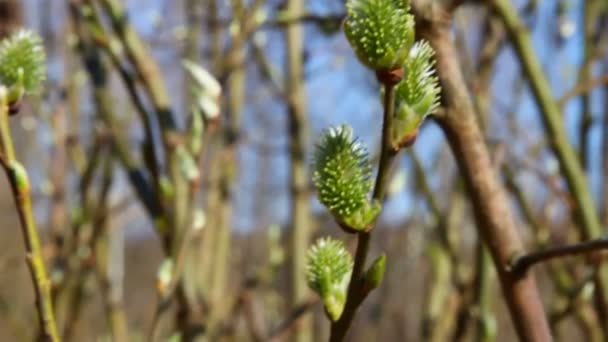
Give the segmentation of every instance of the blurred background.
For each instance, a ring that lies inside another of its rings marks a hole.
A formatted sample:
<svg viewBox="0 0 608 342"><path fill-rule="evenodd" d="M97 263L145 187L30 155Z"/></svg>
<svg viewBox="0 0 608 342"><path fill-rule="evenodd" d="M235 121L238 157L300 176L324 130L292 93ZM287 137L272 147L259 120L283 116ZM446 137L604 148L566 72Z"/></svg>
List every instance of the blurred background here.
<svg viewBox="0 0 608 342"><path fill-rule="evenodd" d="M376 160L380 138L382 110L376 76L359 64L339 27L345 12L344 0L301 0L301 9L287 11L284 0L52 0L1 0L0 5L0 35L27 26L43 36L48 58L48 80L42 95L28 98L20 115L11 119L17 152L31 176L35 212L50 273L59 327L66 341L136 341L177 339L176 331L208 341L292 340L296 317L316 342L327 338L329 326L320 303L306 289L299 257L318 235L333 235L353 246L354 240L340 229L314 195L309 167L317 136L327 127L348 122ZM488 255L479 244L468 196L442 131L428 119L412 149L400 155L391 175L389 195L372 243L372 254L388 253L387 273L383 283L364 303L349 334L350 341L512 341L516 338ZM452 34L485 137L510 198L520 231L529 250L580 240L571 198L541 122L540 115L501 20L481 4L466 4L456 12ZM513 0L530 32L574 147L578 151L604 225L608 222L608 9L603 0ZM0 179L0 341L32 341L36 333L34 299L13 201L4 174ZM590 302L589 271L582 259L570 258L536 268L550 322L557 339L590 338L601 326ZM220 98L196 81L182 64L184 58L212 73L222 86Z"/></svg>

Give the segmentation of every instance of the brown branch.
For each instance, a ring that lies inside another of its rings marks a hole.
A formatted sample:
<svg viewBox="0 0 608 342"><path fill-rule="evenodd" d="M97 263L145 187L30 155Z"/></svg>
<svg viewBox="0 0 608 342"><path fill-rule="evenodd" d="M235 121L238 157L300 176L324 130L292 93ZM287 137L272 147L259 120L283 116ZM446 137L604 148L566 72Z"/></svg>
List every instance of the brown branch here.
<svg viewBox="0 0 608 342"><path fill-rule="evenodd" d="M278 324L269 334L267 340L272 342L275 341L279 341L283 340L285 336L302 315L313 309L320 300L319 298L311 298L297 306L296 306L292 312L288 314L284 321Z"/></svg>
<svg viewBox="0 0 608 342"><path fill-rule="evenodd" d="M514 252L522 251L523 247L503 185L499 181L488 150L476 118L474 107L464 79L450 31L452 20L450 12L435 2L423 1L414 1L413 7L417 22L417 31L421 37L427 39L436 51L437 72L442 88L442 99L446 112L438 121L446 136L465 182L473 207L478 230L483 241L490 251L499 276L505 300L508 306L515 329L521 340L528 341L550 341L551 336L539 292L532 274L517 278L505 270Z"/></svg>
<svg viewBox="0 0 608 342"><path fill-rule="evenodd" d="M575 244L550 248L543 250L534 252L515 258L510 267L510 272L517 276L521 276L525 275L529 268L538 263L549 261L551 259L582 254L587 254L604 249L608 249L608 238L600 238L602 239L593 240Z"/></svg>
<svg viewBox="0 0 608 342"><path fill-rule="evenodd" d="M579 83L562 95L558 100L558 104L561 109L571 100L581 95L589 92L596 88L604 85L608 85L608 73L607 73L598 77Z"/></svg>

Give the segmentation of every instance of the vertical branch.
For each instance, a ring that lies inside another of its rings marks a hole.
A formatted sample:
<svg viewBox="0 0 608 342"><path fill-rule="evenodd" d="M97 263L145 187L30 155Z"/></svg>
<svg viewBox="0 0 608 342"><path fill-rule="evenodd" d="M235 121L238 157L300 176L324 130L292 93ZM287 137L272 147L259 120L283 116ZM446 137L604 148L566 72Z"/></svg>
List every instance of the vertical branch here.
<svg viewBox="0 0 608 342"><path fill-rule="evenodd" d="M436 221L437 238L439 241L433 243L426 249L432 268L433 285L427 293L425 313L422 323L422 335L425 340L442 341L449 338L458 339L465 332L466 320L469 316L469 303L465 285L458 272L463 266L463 262L457 253L457 246L454 246L454 234L458 232L459 223L453 221L462 219L460 201L461 194L459 190L455 189L451 192L447 201L450 205L444 214L439 206L438 197L430 185L421 161L414 150L410 150L409 155L413 164L416 176L416 182L420 189L421 194L425 196L428 206Z"/></svg>
<svg viewBox="0 0 608 342"><path fill-rule="evenodd" d="M9 180L20 222L26 250L26 260L28 264L34 288L41 335L40 339L53 342L59 341L59 338L54 317L50 289L51 284L47 274L44 258L42 254L38 232L35 223L30 195L30 186L29 177L24 167L16 160L9 125L9 110L6 88L0 86L0 163L4 169Z"/></svg>
<svg viewBox="0 0 608 342"><path fill-rule="evenodd" d="M492 306L493 300L493 280L494 276L492 264L492 258L484 244L478 243L476 256L477 264L476 286L474 290L475 298L478 308L478 315L476 325L476 341L490 342L495 340L497 334L495 325L496 325L495 319Z"/></svg>
<svg viewBox="0 0 608 342"><path fill-rule="evenodd" d="M115 229L111 229L112 214L110 211L107 194L112 181L114 164L112 159L107 159L104 166L103 184L102 186L106 195L101 198L98 207L98 221L95 228L100 234L104 234L105 239L98 241L92 239L91 243L92 247L96 253L96 274L104 299L106 319L114 342L125 342L129 341L129 335L126 314L124 308L123 298L124 260L124 230L119 228Z"/></svg>
<svg viewBox="0 0 608 342"><path fill-rule="evenodd" d="M549 341L551 336L538 290L532 273L517 278L506 270L513 255L521 253L523 248L509 205L504 189L499 182L475 116L475 111L460 69L454 45L450 38L451 15L448 10L427 11L418 3L413 3L420 35L429 41L436 52L437 70L442 88L442 97L446 112L438 121L446 136L458 164L474 208L474 212L480 234L492 255L515 329L522 340L531 341Z"/></svg>
<svg viewBox="0 0 608 342"><path fill-rule="evenodd" d="M182 337L185 341L196 335L195 331L201 331L200 327L203 323L202 310L198 298L202 298L203 292L207 284L201 280L202 271L200 256L201 251L204 247L203 230L196 234L192 234L192 239L184 240L182 248L183 260L182 282L176 293L179 303L179 309L176 313L176 324L182 333ZM186 23L186 32L182 54L184 59L197 63L200 59L201 28L203 21L203 3L198 0L186 0L183 6L183 13ZM193 127L194 120L202 120L203 115L197 108L196 83L191 75L184 73L184 102L188 117L187 127ZM200 192L198 186L192 186L187 189L189 201L185 214L187 229L193 229L194 216L198 208ZM200 161L204 153L205 144L208 140L207 134L208 126L206 122L202 132L198 134L192 129L187 129L190 141L202 139L200 151L191 151L194 159L200 169Z"/></svg>
<svg viewBox="0 0 608 342"><path fill-rule="evenodd" d="M366 294L363 288L363 277L365 270L365 266L371 238L371 232L357 232L357 244L353 269L348 288L347 297L343 312L338 321L332 323L330 334L330 342L339 342L343 340L355 316L357 309L365 298ZM384 97L383 104L384 108L382 134L380 148L380 160L373 193L373 199L382 202L385 196L391 164L396 154L392 141L393 122L395 107L395 88L396 82L390 79L390 75L382 75L379 71L378 76L379 81L384 85Z"/></svg>
<svg viewBox="0 0 608 342"><path fill-rule="evenodd" d="M588 0L583 2L583 25L584 29L583 48L583 62L579 74L579 83L584 84L588 83L592 76L592 66L594 47L594 38L597 22L600 12L600 1L592 0ZM579 136L580 140L579 155L583 169L587 170L589 167L588 153L589 145L589 133L593 123L593 119L591 109L591 94L585 91L581 97L582 110L580 122L580 131Z"/></svg>
<svg viewBox="0 0 608 342"><path fill-rule="evenodd" d="M550 84L542 70L538 57L535 53L530 36L512 3L506 0L493 0L492 4L503 21L509 33L513 44L526 75L539 108L547 137L553 151L556 155L565 179L576 205L577 218L580 223L584 237L588 240L598 238L604 231L601 226L592 195L588 186L586 177L575 151L569 142L559 107L552 96ZM608 264L604 263L599 266L594 279L596 286L596 308L600 316L604 330L608 329Z"/></svg>
<svg viewBox="0 0 608 342"><path fill-rule="evenodd" d="M608 225L608 85L605 85L602 90L603 98L602 128L602 144L601 148L602 164L602 173L603 178L602 187L602 204L601 208L602 214L602 224ZM608 28L608 6L605 6L603 14L605 18L600 29L606 31ZM602 67L604 74L608 74L608 60L604 60Z"/></svg>
<svg viewBox="0 0 608 342"><path fill-rule="evenodd" d="M237 153L241 130L241 116L245 99L246 71L245 61L246 51L246 23L259 5L259 1L255 2L248 7L245 6L245 2L241 0L235 0L230 3L236 30L231 34L232 42L220 65L215 66L221 70L222 80L226 81L229 96L227 104L227 122L221 133L217 158L212 166L215 175L211 176L216 180L214 194L217 206L214 210L217 222L214 241L209 241L214 244L211 256L210 275L211 282L210 295L210 301L214 311L209 324L213 326L220 321L220 317L229 312L229 304L226 298L228 286L230 264L232 254L230 248L233 208L233 185L238 173ZM238 61L232 65L232 61Z"/></svg>
<svg viewBox="0 0 608 342"><path fill-rule="evenodd" d="M114 0L98 0L107 13L113 28L121 40L126 50L128 56L138 76L149 95L156 111L157 117L164 134L165 143L170 145L171 134L175 133L176 127L175 119L171 110L170 99L161 74L159 67L152 57L148 48L134 29L129 23L127 19L127 15L120 1Z"/></svg>
<svg viewBox="0 0 608 342"><path fill-rule="evenodd" d="M452 289L451 281L453 272L450 257L448 251L438 243L433 243L427 247L427 252L432 270L430 281L433 285L429 289L426 297L425 310L422 328L422 336L425 341L441 341L448 340L450 335L450 331L453 327L454 315L446 315L446 306L448 305L450 293Z"/></svg>
<svg viewBox="0 0 608 342"><path fill-rule="evenodd" d="M293 309L306 299L308 291L305 278L306 252L310 237L310 197L308 189L308 175L305 161L308 131L303 83L303 57L304 35L303 28L300 23L294 22L286 26L287 69L285 86L288 111L288 124L290 167L291 215L290 250L291 254L290 281L290 293L289 298L290 308ZM304 315L295 326L293 340L300 342L311 341L312 323L310 315ZM291 14L304 12L304 0L288 0L286 11Z"/></svg>
<svg viewBox="0 0 608 342"><path fill-rule="evenodd" d="M213 253L215 245L216 226L217 214L217 207L219 200L219 180L220 166L216 158L210 157L208 169L203 176L208 184L205 195L206 199L206 211L208 215L206 226L202 233L202 240L198 259L200 260L199 271L200 276L199 283L208 283L211 275ZM208 0L207 5L207 26L210 27L210 37L209 37L211 48L211 63L214 74L217 74L221 67L222 48L221 41L222 36L219 27L219 15L218 0ZM209 139L210 144L209 151L212 147L216 147L220 144L211 144L211 142L217 142L215 133L213 137Z"/></svg>

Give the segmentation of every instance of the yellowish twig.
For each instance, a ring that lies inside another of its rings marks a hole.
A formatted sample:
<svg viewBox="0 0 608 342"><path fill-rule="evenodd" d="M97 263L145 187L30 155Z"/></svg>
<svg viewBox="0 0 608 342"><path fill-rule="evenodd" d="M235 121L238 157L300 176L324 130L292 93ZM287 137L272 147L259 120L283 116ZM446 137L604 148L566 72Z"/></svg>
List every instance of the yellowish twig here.
<svg viewBox="0 0 608 342"><path fill-rule="evenodd" d="M34 287L41 334L40 340L58 342L59 338L54 318L50 290L50 284L41 250L38 232L36 227L31 204L29 178L26 170L16 159L9 124L9 108L6 88L0 85L0 163L6 172L12 191L21 225L22 232L24 237L26 250L26 260L28 264Z"/></svg>

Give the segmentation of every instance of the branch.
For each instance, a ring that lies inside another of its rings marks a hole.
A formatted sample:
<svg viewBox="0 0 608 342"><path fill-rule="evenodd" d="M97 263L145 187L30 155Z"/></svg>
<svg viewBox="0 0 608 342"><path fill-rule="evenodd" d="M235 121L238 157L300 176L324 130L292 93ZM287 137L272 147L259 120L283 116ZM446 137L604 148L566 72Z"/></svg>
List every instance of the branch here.
<svg viewBox="0 0 608 342"><path fill-rule="evenodd" d="M36 305L40 326L41 340L45 341L58 342L59 338L55 322L50 290L51 283L48 277L44 259L42 254L39 235L35 223L30 194L30 181L26 170L16 159L9 124L9 108L6 88L0 86L0 165L4 168L11 187L25 243L26 253L26 259L34 288Z"/></svg>
<svg viewBox="0 0 608 342"><path fill-rule="evenodd" d="M268 337L268 341L279 341L283 339L285 335L298 320L299 318L310 310L313 309L320 300L318 297L313 299L309 299L306 301L295 307L293 311L279 324L270 332Z"/></svg>
<svg viewBox="0 0 608 342"><path fill-rule="evenodd" d="M544 250L534 252L515 258L509 268L510 271L517 276L521 276L525 274L529 268L538 263L544 262L553 259L568 256L572 256L582 254L586 254L605 249L608 249L608 237L589 241L576 244L549 248Z"/></svg>
<svg viewBox="0 0 608 342"><path fill-rule="evenodd" d="M502 287L504 299L509 309L515 330L522 341L549 341L551 337L540 295L534 278L532 274L522 278L515 278L504 269L509 263L514 251L522 250L523 246L503 185L499 181L488 149L479 126L469 91L462 73L454 43L451 38L451 13L445 8L441 9L438 1L413 1L411 5L416 18L416 30L419 36L428 40L435 51L437 72L442 88L442 104L446 110L445 115L437 120L445 134L458 165L474 209L476 225L479 233L492 255Z"/></svg>
<svg viewBox="0 0 608 342"><path fill-rule="evenodd" d="M314 23L319 25L330 24L340 24L344 18L346 14L321 15L310 13L300 13L302 14L279 16L273 20L269 20L264 23L263 26L284 26L296 23Z"/></svg>
<svg viewBox="0 0 608 342"><path fill-rule="evenodd" d="M557 100L559 107L562 108L572 99L578 96L589 92L598 87L608 84L608 73L607 73L598 77L579 83L569 90L564 94Z"/></svg>
<svg viewBox="0 0 608 342"><path fill-rule="evenodd" d="M595 239L602 235L604 230L601 224L593 197L584 168L576 151L570 143L560 108L555 100L551 91L551 85L543 70L529 33L511 1L505 0L493 0L491 4L503 21L509 33L511 40L530 86L541 114L547 140L557 158L565 180L576 204L576 216L584 239ZM599 313L604 317L608 316L606 300L608 296L608 264L604 263L597 266L597 275L594 279L597 293L596 307Z"/></svg>
<svg viewBox="0 0 608 342"><path fill-rule="evenodd" d="M332 323L330 337L330 342L338 342L343 340L353 320L358 307L363 301L369 292L363 290L362 279L371 237L370 231L357 233L358 238L353 269L349 285L347 297L343 313L338 321ZM395 87L396 83L391 82L389 75L383 75L379 72L377 76L379 80L384 86L384 111L382 133L382 140L380 161L373 194L373 199L382 202L385 196L390 167L396 154L392 142L393 119L395 108Z"/></svg>

